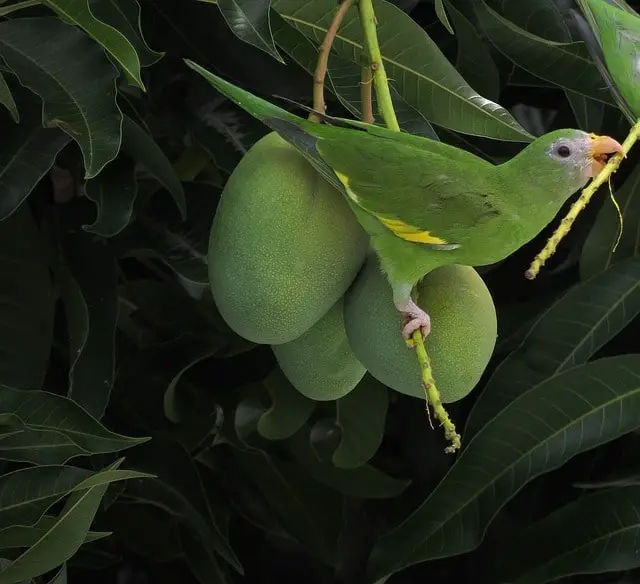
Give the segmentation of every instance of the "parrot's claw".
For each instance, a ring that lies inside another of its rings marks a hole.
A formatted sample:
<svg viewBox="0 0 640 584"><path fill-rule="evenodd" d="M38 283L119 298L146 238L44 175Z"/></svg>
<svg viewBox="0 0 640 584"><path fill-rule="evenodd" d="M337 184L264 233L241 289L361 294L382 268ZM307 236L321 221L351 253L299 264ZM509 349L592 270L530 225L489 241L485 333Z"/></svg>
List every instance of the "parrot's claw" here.
<svg viewBox="0 0 640 584"><path fill-rule="evenodd" d="M429 315L412 301L410 301L405 306L397 307L402 314L402 334L405 341L409 341L412 335L419 328L424 338L431 332L431 323Z"/></svg>

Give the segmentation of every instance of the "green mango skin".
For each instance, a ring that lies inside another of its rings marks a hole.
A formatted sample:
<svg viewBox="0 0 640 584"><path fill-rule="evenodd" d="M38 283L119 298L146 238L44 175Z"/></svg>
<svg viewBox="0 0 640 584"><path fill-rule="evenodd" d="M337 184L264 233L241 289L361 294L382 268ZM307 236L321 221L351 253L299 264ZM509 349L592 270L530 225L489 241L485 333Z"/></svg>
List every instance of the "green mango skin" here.
<svg viewBox="0 0 640 584"><path fill-rule="evenodd" d="M355 277L365 257L369 239L351 211L343 195L326 182L300 154L275 133L270 133L255 143L240 162L226 184L211 228L208 253L210 285L214 300L223 319L240 336L258 344L282 344L297 338L316 323L344 293Z"/></svg>
<svg viewBox="0 0 640 584"><path fill-rule="evenodd" d="M336 400L350 393L364 377L366 370L355 356L347 339L344 322L344 301L341 297L328 312L311 328L298 338L288 343L272 346L272 349L280 368L291 383L299 392L308 398L318 401Z"/></svg>
<svg viewBox="0 0 640 584"><path fill-rule="evenodd" d="M431 362L433 375L443 403L455 402L465 397L476 386L492 355L497 337L497 321L494 303L489 291L478 273L471 266L447 265L430 272L418 286L418 305L430 314L432 329L425 343ZM401 318L394 306L391 288L380 269L377 258L371 254L345 297L345 324L348 338L355 354L372 376L395 391L422 399L425 395L421 382L421 374L414 350L407 347L401 333Z"/></svg>

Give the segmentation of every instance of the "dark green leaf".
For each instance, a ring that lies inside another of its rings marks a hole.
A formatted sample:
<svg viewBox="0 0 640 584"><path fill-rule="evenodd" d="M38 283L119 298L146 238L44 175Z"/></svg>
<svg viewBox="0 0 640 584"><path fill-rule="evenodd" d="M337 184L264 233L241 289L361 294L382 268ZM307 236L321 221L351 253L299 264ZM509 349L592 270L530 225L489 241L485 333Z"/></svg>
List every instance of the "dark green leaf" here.
<svg viewBox="0 0 640 584"><path fill-rule="evenodd" d="M34 430L25 428L20 431L3 438L0 444L0 459L23 462L29 462L34 464L49 465L63 464L74 457L89 454L72 440L59 432L51 431Z"/></svg>
<svg viewBox="0 0 640 584"><path fill-rule="evenodd" d="M101 501L108 487L108 483L102 483L74 493L70 496L60 514L39 539L10 564L0 571L0 584L17 584L23 580L41 575L60 566L74 555L86 539L88 532ZM115 470L121 465L122 459L109 466L107 470Z"/></svg>
<svg viewBox="0 0 640 584"><path fill-rule="evenodd" d="M270 0L218 0L217 4L223 16L231 29L238 38L266 52L279 61L285 63L276 48L270 31Z"/></svg>
<svg viewBox="0 0 640 584"><path fill-rule="evenodd" d="M303 430L287 440L287 445L298 465L317 481L341 492L348 496L366 499L381 499L395 497L404 491L410 482L393 478L372 466L364 465L350 469L336 468L333 463L320 461L313 451L311 447L307 431Z"/></svg>
<svg viewBox="0 0 640 584"><path fill-rule="evenodd" d="M115 101L117 71L99 46L81 31L54 17L15 19L0 23L0 53L22 84L41 96L44 102L43 122L46 127L59 127L70 135L82 149L87 179L96 176L108 162L114 159L120 149L122 116Z"/></svg>
<svg viewBox="0 0 640 584"><path fill-rule="evenodd" d="M598 133L602 126L604 115L605 105L601 102L597 101L570 90L565 90L568 99L575 116L578 123L577 127L588 132Z"/></svg>
<svg viewBox="0 0 640 584"><path fill-rule="evenodd" d="M43 4L55 11L62 19L82 29L111 55L123 69L131 82L144 90L145 88L140 76L140 64L138 56L134 47L124 35L117 29L97 19L90 10L89 0L42 0Z"/></svg>
<svg viewBox="0 0 640 584"><path fill-rule="evenodd" d="M215 556L209 553L203 546L202 541L184 526L180 526L180 541L182 549L186 562L195 578L202 584L225 584L227 580L223 571Z"/></svg>
<svg viewBox="0 0 640 584"><path fill-rule="evenodd" d="M450 34L455 34L451 24L450 23L444 5L443 0L435 0L435 8L437 16L440 21Z"/></svg>
<svg viewBox="0 0 640 584"><path fill-rule="evenodd" d="M0 223L0 278L2 293L2 302L0 306L0 384L25 390L40 389L48 365L52 335L55 298L50 275L45 244L28 207L24 206ZM12 412L15 410L0 408L4 412Z"/></svg>
<svg viewBox="0 0 640 584"><path fill-rule="evenodd" d="M498 98L500 90L500 81L499 72L488 48L481 38L479 32L465 16L450 1L446 0L446 5L454 25L458 44L456 68L471 87L487 98L494 100Z"/></svg>
<svg viewBox="0 0 640 584"><path fill-rule="evenodd" d="M528 142L532 138L505 109L478 94L471 88L443 55L438 47L410 17L395 6L383 0L376 0L373 5L379 25L378 32L380 47L391 84L409 105L414 108L427 119L441 126L464 133L512 141ZM272 7L289 23L318 45L322 42L337 6L332 0L319 0L301 5L297 0L272 0ZM356 11L350 11L337 35L333 46L339 56L360 64L363 47L362 32Z"/></svg>
<svg viewBox="0 0 640 584"><path fill-rule="evenodd" d="M124 115L122 126L122 150L135 160L141 163L172 195L183 219L186 215L186 202L183 187L170 162L164 153L151 136L129 117Z"/></svg>
<svg viewBox="0 0 640 584"><path fill-rule="evenodd" d="M336 401L337 416L336 420L341 429L341 441L333 456L333 464L337 467L346 469L360 467L373 457L382 442L385 426L388 403L388 391L386 387L367 374L353 391Z"/></svg>
<svg viewBox="0 0 640 584"><path fill-rule="evenodd" d="M587 281L573 287L538 318L518 348L505 359L492 375L470 414L465 431L466 442L515 398L522 395L537 384L572 367L586 363L591 356L626 326L640 311L640 260L631 259L617 265Z"/></svg>
<svg viewBox="0 0 640 584"><path fill-rule="evenodd" d="M486 4L485 0L479 0L473 4L478 17L487 35L496 48L520 67L540 77L560 86L606 103L612 103L612 98L597 69L589 59L588 51L583 43L567 43L548 40L522 29L499 14Z"/></svg>
<svg viewBox="0 0 640 584"><path fill-rule="evenodd" d="M102 240L82 231L69 231L63 235L63 252L66 265L60 272L61 289L65 307L69 337L70 367L68 396L85 409L89 414L98 419L102 417L107 406L114 381L115 370L115 332L118 314L117 281L117 270L112 251Z"/></svg>
<svg viewBox="0 0 640 584"><path fill-rule="evenodd" d="M85 191L87 197L96 203L97 209L97 216L94 224L82 226L86 231L106 237L114 236L128 225L133 212L133 207L138 191L138 185L135 179L135 164L131 158L121 155L107 165L98 176L86 182Z"/></svg>
<svg viewBox="0 0 640 584"><path fill-rule="evenodd" d="M220 195L221 190L206 183L185 183L187 207L187 218L183 222L166 206L158 199L145 216L139 218L134 232L124 235L131 238L131 251L140 250L148 250L156 255L173 270L187 281L202 285L208 285L208 249L210 228Z"/></svg>
<svg viewBox="0 0 640 584"><path fill-rule="evenodd" d="M0 529L0 549L22 548L34 546L49 532L56 522L56 517L45 515L34 524L30 526L22 525L15 525ZM112 535L108 532L96 532L88 531L82 543L88 543ZM0 578L2 573L0 570Z"/></svg>
<svg viewBox="0 0 640 584"><path fill-rule="evenodd" d="M50 434L53 439L60 439L55 446L63 446L66 451L70 445L75 445L75 455L116 452L146 442L148 438L133 438L111 432L70 399L44 391L24 391L4 387L0 389L0 410L18 415L25 428L39 432L43 441L42 448L48 448L44 436ZM9 445L14 449L19 445L21 434L0 441L0 457L6 457L12 460L31 460L30 456L39 457L37 442L30 445L34 451L23 451L20 457L8 456ZM71 456L66 456L62 460L56 459L52 464L65 462ZM30 433L26 432L25 441Z"/></svg>
<svg viewBox="0 0 640 584"><path fill-rule="evenodd" d="M4 220L20 206L52 166L58 154L70 140L69 136L57 128L43 128L40 122L42 103L34 94L20 86L14 91L18 97L23 116L20 125L8 122L2 124L3 141L0 151L0 177L3 187L3 192L0 201L0 220Z"/></svg>
<svg viewBox="0 0 640 584"><path fill-rule="evenodd" d="M638 237L640 226L640 165L636 165L623 185L615 194L623 219L622 232L619 243L617 242L621 227L618 212L610 199L605 201L589 234L584 244L580 261L580 274L582 279L589 278L626 258L640 255L640 241Z"/></svg>
<svg viewBox="0 0 640 584"><path fill-rule="evenodd" d="M15 101L10 88L7 83L6 79L2 73L0 73L0 101L7 109L15 123L18 123L20 120L20 115L17 108Z"/></svg>
<svg viewBox="0 0 640 584"><path fill-rule="evenodd" d="M61 566L61 567L58 571L46 584L67 584L67 572L66 563ZM88 532L87 539L94 533L95 532ZM87 543L87 540L84 541Z"/></svg>
<svg viewBox="0 0 640 584"><path fill-rule="evenodd" d="M501 556L503 563L497 567L500 582L509 582L513 584L542 584L575 574L594 574L612 571L631 570L640 566L637 542L640 535L640 486L630 486L605 490L588 495L546 516L509 543L508 547Z"/></svg>
<svg viewBox="0 0 640 584"><path fill-rule="evenodd" d="M535 477L559 467L576 455L617 438L640 427L636 408L640 407L640 354L602 359L567 370L541 383L512 401L474 436L446 476L411 516L379 540L372 555L369 577L373 581L419 562L465 553L478 546L495 515L522 487Z"/></svg>
<svg viewBox="0 0 640 584"><path fill-rule="evenodd" d="M289 437L296 433L308 420L316 406L316 402L304 396L291 385L280 369L276 367L263 382L271 398L272 403L268 410L261 416L257 424L257 429L261 436L270 440L281 440Z"/></svg>
<svg viewBox="0 0 640 584"><path fill-rule="evenodd" d="M114 28L124 35L135 49L142 67L147 67L152 65L162 58L163 53L152 50L147 44L140 30L140 7L136 0L90 0L90 9L97 18Z"/></svg>
<svg viewBox="0 0 640 584"><path fill-rule="evenodd" d="M140 482L135 489L135 497L140 501L158 506L180 518L197 534L208 553L213 554L214 550L228 562L237 572L242 573L242 566L219 526L215 523L205 494L200 476L193 460L180 445L157 436L149 444L132 450L127 460L139 470L157 475L159 480Z"/></svg>
<svg viewBox="0 0 640 584"><path fill-rule="evenodd" d="M0 525L10 525L18 523L25 525L31 525L38 521L48 508L69 492L77 485L92 474L89 470L68 466L39 466L22 469L0 476Z"/></svg>

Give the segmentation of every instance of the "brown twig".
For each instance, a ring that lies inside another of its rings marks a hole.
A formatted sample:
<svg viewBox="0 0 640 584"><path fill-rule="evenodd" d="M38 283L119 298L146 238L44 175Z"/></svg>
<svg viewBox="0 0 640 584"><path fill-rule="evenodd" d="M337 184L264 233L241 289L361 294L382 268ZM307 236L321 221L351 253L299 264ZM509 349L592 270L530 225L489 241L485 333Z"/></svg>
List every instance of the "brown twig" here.
<svg viewBox="0 0 640 584"><path fill-rule="evenodd" d="M319 48L319 54L314 76L313 99L313 108L316 112L325 113L326 109L324 97L324 87L330 53L333 42L348 10L353 5L355 0L342 0L327 31L323 41ZM308 118L310 121L319 122L321 121L320 117L314 113L311 113Z"/></svg>
<svg viewBox="0 0 640 584"><path fill-rule="evenodd" d="M372 97L372 85L373 87L372 68L368 65L364 65L362 69L361 82L361 91L362 113L362 121L366 123L373 124L375 121L373 110Z"/></svg>

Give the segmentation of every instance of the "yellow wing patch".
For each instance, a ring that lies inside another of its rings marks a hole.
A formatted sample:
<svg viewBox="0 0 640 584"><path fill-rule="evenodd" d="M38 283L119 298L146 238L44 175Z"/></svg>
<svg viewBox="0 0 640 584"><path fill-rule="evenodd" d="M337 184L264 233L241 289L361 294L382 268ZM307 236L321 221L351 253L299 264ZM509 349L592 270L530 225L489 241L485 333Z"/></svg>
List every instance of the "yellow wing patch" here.
<svg viewBox="0 0 640 584"><path fill-rule="evenodd" d="M428 231L421 231L417 228L409 225L400 220L387 218L379 215L375 215L381 222L397 236L405 240L412 242L436 245L449 245L447 241L433 235ZM359 198L350 187L350 180L348 176L344 174L334 170L337 177L343 185L347 194L355 203L359 203Z"/></svg>
<svg viewBox="0 0 640 584"><path fill-rule="evenodd" d="M345 189L346 194L352 199L354 203L359 204L359 197L355 193L350 187L350 180L348 176L335 170L333 171L337 177L343 185Z"/></svg>
<svg viewBox="0 0 640 584"><path fill-rule="evenodd" d="M434 236L428 231L421 231L417 228L409 225L400 220L378 216L378 219L397 236L408 241L429 244L447 244L448 242L438 237Z"/></svg>

